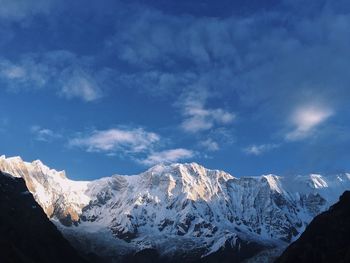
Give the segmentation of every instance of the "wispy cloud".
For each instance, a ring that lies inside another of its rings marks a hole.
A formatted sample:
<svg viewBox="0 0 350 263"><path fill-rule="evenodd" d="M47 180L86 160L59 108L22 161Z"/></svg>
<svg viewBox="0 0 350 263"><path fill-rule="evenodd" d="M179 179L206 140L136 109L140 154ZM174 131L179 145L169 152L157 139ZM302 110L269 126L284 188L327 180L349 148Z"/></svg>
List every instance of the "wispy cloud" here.
<svg viewBox="0 0 350 263"><path fill-rule="evenodd" d="M47 65L40 63L35 62L33 59L28 57L24 59L17 63L14 63L8 60L4 59L0 59L0 79L5 82L8 90L13 91L18 91L22 89L27 89L25 90L34 89L39 89L43 87L47 84L51 74L53 73L49 69Z"/></svg>
<svg viewBox="0 0 350 263"><path fill-rule="evenodd" d="M119 153L123 154L128 153L134 153L147 152L160 140L160 136L155 133L147 132L143 128L131 129L123 129L113 128L115 129L101 130L96 130L91 133L87 135L79 136L70 140L69 143L70 146L81 147L85 149L89 152L102 152L110 154L113 153Z"/></svg>
<svg viewBox="0 0 350 263"><path fill-rule="evenodd" d="M121 25L121 30L112 38L108 40L107 45L111 48L121 50L118 53L119 59L123 60L139 68L150 68L156 64L161 64L167 67L184 66L184 62L191 62L188 64L202 67L211 66L214 61L221 65L230 62L233 64L237 63L238 55L237 51L233 46L233 39L236 35L231 33L238 29L245 30L246 25L232 18L226 19L221 19L205 17L197 18L190 16L174 16L153 9L149 9L140 13L135 11L133 16L125 17L126 23Z"/></svg>
<svg viewBox="0 0 350 263"><path fill-rule="evenodd" d="M159 151L155 150L161 145L161 138L157 133L147 132L143 128L129 129L125 129L116 128L112 129L99 131L97 130L85 135L81 135L74 138L69 141L69 145L72 147L77 147L85 149L88 152L96 152L103 153L110 157L117 156L128 156L131 160L144 165L152 165L160 163L168 163L191 158L196 154L192 151L187 149L181 148L170 149Z"/></svg>
<svg viewBox="0 0 350 263"><path fill-rule="evenodd" d="M90 65L86 62L84 57L78 57L69 51L60 51L53 51L42 54L27 54L17 61L11 61L6 59L0 58L0 79L4 84L8 91L18 92L23 90L28 91L42 89L51 89L62 97L69 99L77 98L89 102L99 99L104 95L100 87L104 80L105 74L105 68L93 73L90 69Z"/></svg>
<svg viewBox="0 0 350 263"><path fill-rule="evenodd" d="M15 80L16 79L20 79L24 78L27 74L25 69L22 67L14 65L8 64L9 65L5 65L5 63L2 63L1 66L1 74L9 79Z"/></svg>
<svg viewBox="0 0 350 263"><path fill-rule="evenodd" d="M163 150L165 151L155 152L151 153L146 159L139 161L142 163L146 165L152 165L162 163L167 163L176 162L180 160L188 159L194 157L195 153L192 151L187 149L181 148L176 148L178 149Z"/></svg>
<svg viewBox="0 0 350 263"><path fill-rule="evenodd" d="M200 146L204 148L209 151L218 151L220 149L219 144L215 141L209 138L205 140L200 142Z"/></svg>
<svg viewBox="0 0 350 263"><path fill-rule="evenodd" d="M290 119L291 125L294 126L294 129L286 134L285 139L291 141L295 141L304 139L312 135L317 131L316 128L321 124L326 121L329 117L333 115L333 111L329 108L320 106L303 106L296 109L292 115Z"/></svg>
<svg viewBox="0 0 350 263"><path fill-rule="evenodd" d="M277 148L280 146L277 144L263 144L259 145L252 145L244 149L244 152L247 154L251 155L255 155L257 156L272 150Z"/></svg>
<svg viewBox="0 0 350 263"><path fill-rule="evenodd" d="M232 123L236 115L221 108L209 108L205 107L206 97L207 96L202 94L205 93L205 89L196 93L192 93L188 96L181 102L179 102L180 108L185 118L181 125L182 129L187 132L194 133L202 131L211 129L216 125L226 125Z"/></svg>
<svg viewBox="0 0 350 263"><path fill-rule="evenodd" d="M300 99L298 94L305 96L306 90L312 91L306 94L312 98L316 94L323 94L335 100L347 101L349 76L347 72L349 57L349 40L348 27L350 16L336 10L345 3L334 5L330 2L326 5L316 5L312 11L320 15L312 19L305 13L298 12L297 18L286 22L287 17L291 17L297 5L285 0L282 5L289 8L253 13L244 17L234 16L211 18L203 16L178 16L148 8L139 12L135 11L133 16L126 17L115 36L107 40L106 46L116 54L116 59L127 63L138 71L138 79L133 76L122 78L128 82L125 86L130 86L145 90L153 88L175 90L177 96L184 91L199 87L223 94L233 93L239 97L240 103L254 107L260 103L268 103L267 111L286 111L289 105L297 105ZM193 126L199 129L207 129L211 125L205 123L202 118L193 118L182 125L188 130L193 130ZM268 114L271 112L259 112L259 114ZM288 105L284 101L288 97ZM153 89L149 94L155 94Z"/></svg>
<svg viewBox="0 0 350 263"><path fill-rule="evenodd" d="M40 14L48 14L55 4L55 0L2 0L1 3L0 14L0 18L9 20L14 21L19 21L24 19L30 17Z"/></svg>
<svg viewBox="0 0 350 263"><path fill-rule="evenodd" d="M76 70L72 72L69 72L68 77L67 74L63 76L61 81L62 83L60 93L64 96L69 99L74 98L80 98L88 102L93 101L98 99L102 96L102 92L98 85L93 78L81 70Z"/></svg>
<svg viewBox="0 0 350 263"><path fill-rule="evenodd" d="M0 132L5 132L7 129L9 122L8 118L4 117L0 117Z"/></svg>
<svg viewBox="0 0 350 263"><path fill-rule="evenodd" d="M39 127L41 126L32 126L31 129L30 128L32 134L34 134L34 139L38 141L46 142L50 142L54 140L62 138L62 136L61 134L50 129Z"/></svg>

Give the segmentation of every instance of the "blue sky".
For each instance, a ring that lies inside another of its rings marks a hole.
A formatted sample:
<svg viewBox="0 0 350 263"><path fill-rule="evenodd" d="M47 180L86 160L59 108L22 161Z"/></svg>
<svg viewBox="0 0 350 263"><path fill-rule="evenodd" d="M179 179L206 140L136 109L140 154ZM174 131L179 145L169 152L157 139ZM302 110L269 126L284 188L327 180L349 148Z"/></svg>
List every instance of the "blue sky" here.
<svg viewBox="0 0 350 263"><path fill-rule="evenodd" d="M53 168L66 170L72 179L91 179L114 174L136 174L158 163L185 162L195 161L209 168L221 169L238 176L267 173L288 174L316 172L329 173L349 171L350 123L350 73L350 4L346 1L190 1L170 1L152 0L112 1L5 0L1 2L0 17L0 153L9 156L19 155L27 161L39 159Z"/></svg>

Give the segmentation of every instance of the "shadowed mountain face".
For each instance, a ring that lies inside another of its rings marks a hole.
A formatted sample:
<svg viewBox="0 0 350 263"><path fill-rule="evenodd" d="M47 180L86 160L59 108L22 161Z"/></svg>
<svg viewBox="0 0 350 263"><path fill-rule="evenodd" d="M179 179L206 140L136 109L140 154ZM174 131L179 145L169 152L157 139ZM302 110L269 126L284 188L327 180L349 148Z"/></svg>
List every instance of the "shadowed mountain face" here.
<svg viewBox="0 0 350 263"><path fill-rule="evenodd" d="M0 263L43 263L52 262L50 263L69 262L82 263L87 261L82 259L64 238L54 225L47 217L41 207L37 204L32 195L28 190L23 179L0 173Z"/></svg>
<svg viewBox="0 0 350 263"><path fill-rule="evenodd" d="M334 205L327 211L315 217L298 240L290 245L276 262L277 263L289 263L296 262L300 263L307 262L324 262L341 263L350 262L350 191L346 191L340 198L339 202Z"/></svg>

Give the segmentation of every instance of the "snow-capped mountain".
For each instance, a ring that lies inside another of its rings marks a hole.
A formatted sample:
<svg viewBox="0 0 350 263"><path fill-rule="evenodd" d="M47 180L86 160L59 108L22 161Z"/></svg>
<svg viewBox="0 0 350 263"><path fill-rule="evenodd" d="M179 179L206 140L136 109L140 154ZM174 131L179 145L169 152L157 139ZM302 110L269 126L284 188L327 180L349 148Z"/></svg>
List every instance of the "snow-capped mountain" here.
<svg viewBox="0 0 350 263"><path fill-rule="evenodd" d="M154 249L162 257L172 258L185 255L188 261L195 260L218 252L230 246L238 256L237 261L247 258L267 248L284 247L300 235L312 218L332 205L345 190L350 189L350 174L342 174L330 176L315 175L282 177L275 175L265 175L257 177L245 177L237 178L223 171L207 169L195 163L185 164L158 165L141 174L132 176L118 175L89 182L80 182L69 180L64 173L50 169L38 160L31 163L23 162L19 157L9 158L2 156L0 160L0 170L25 179L27 186L46 213L72 243L83 252L96 254L112 262L124 256L146 249Z"/></svg>

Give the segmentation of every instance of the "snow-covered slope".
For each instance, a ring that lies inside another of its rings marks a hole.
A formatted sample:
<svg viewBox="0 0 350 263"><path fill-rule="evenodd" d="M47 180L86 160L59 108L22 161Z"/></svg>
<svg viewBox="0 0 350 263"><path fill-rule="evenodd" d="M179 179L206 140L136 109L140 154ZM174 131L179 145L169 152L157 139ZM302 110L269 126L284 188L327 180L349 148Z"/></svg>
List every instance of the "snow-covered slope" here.
<svg viewBox="0 0 350 263"><path fill-rule="evenodd" d="M251 246L262 248L283 246L296 239L313 217L326 209L335 202L343 191L350 188L350 174L342 174L331 176L324 176L313 174L305 176L283 177L272 175L236 178L226 172L215 170L209 170L195 163L185 164L158 165L139 175L127 176L118 175L89 182L77 182L67 179L64 173L49 169L39 161L27 163L18 158L10 158L0 157L0 170L25 178L28 187L47 214L68 238L80 249L110 258L114 258L147 248L154 248L162 255L170 257L180 254L189 254L195 258L209 255L228 245L238 251Z"/></svg>
<svg viewBox="0 0 350 263"><path fill-rule="evenodd" d="M31 163L25 162L19 157L5 158L5 156L0 156L0 170L8 173L16 177L21 177L25 179L28 188L36 200L42 207L49 218L59 218L63 222L69 223L71 218L74 221L78 221L83 208L89 203L90 199L87 195L84 194L87 189L88 182L80 182L67 179L64 171L59 172L48 167L38 160Z"/></svg>

